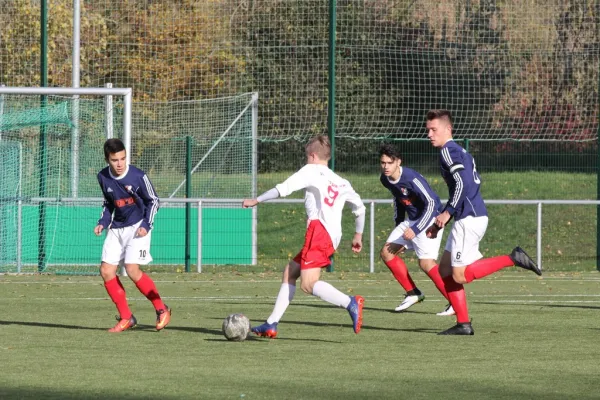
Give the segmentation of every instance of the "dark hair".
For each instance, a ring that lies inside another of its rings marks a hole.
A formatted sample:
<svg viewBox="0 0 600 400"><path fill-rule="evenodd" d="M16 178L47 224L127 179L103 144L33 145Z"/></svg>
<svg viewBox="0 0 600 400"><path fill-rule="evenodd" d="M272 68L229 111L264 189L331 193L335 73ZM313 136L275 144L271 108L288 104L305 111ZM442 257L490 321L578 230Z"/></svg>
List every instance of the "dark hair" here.
<svg viewBox="0 0 600 400"><path fill-rule="evenodd" d="M108 160L110 154L112 154L120 152L124 150L125 150L125 146L121 140L117 138L112 138L114 139L109 139L105 141L104 146L104 151L105 159Z"/></svg>
<svg viewBox="0 0 600 400"><path fill-rule="evenodd" d="M316 153L319 157L319 159L324 160L329 160L331 157L331 146L330 141L328 137L324 135L320 135L310 139L305 148L307 154L312 153Z"/></svg>
<svg viewBox="0 0 600 400"><path fill-rule="evenodd" d="M384 155L393 159L394 160L400 159L400 153L390 144L385 144L381 145L379 152L379 157L384 156Z"/></svg>
<svg viewBox="0 0 600 400"><path fill-rule="evenodd" d="M449 110L441 109L433 109L429 111L428 112L426 117L427 121L430 121L436 119L446 119L449 123L452 128L453 126L453 121L451 112Z"/></svg>

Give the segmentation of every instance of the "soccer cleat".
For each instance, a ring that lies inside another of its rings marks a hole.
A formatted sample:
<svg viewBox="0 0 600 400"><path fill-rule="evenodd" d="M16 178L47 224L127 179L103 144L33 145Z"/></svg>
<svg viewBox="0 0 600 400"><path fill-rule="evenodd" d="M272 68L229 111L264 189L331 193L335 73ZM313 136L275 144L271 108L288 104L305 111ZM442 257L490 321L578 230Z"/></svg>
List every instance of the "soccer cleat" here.
<svg viewBox="0 0 600 400"><path fill-rule="evenodd" d="M356 296L350 297L351 301L347 308L348 311L352 319L354 332L357 334L360 332L362 325L363 317L363 313L364 297L356 295Z"/></svg>
<svg viewBox="0 0 600 400"><path fill-rule="evenodd" d="M470 322L468 323L458 323L454 326L442 332L438 333L438 335L474 335L474 331Z"/></svg>
<svg viewBox="0 0 600 400"><path fill-rule="evenodd" d="M276 338L277 334L277 327L278 323L276 322L270 324L266 322L256 327L251 327L251 331L257 335L263 337Z"/></svg>
<svg viewBox="0 0 600 400"><path fill-rule="evenodd" d="M108 332L120 332L134 328L137 324L137 322L136 318L132 315L129 319L121 319L120 316L116 316L117 321L118 321L116 325L112 328L109 329Z"/></svg>
<svg viewBox="0 0 600 400"><path fill-rule="evenodd" d="M160 310L156 311L157 318L156 319L156 330L159 331L163 329L169 324L171 317L171 310L165 303L165 308Z"/></svg>
<svg viewBox="0 0 600 400"><path fill-rule="evenodd" d="M455 312L451 304L448 304L444 310L445 311L440 312L435 315L439 316L450 316L455 315Z"/></svg>
<svg viewBox="0 0 600 400"><path fill-rule="evenodd" d="M397 312L403 311L418 303L423 301L426 297L422 294L418 294L420 295L405 295L405 297L401 304L397 307L395 309L396 313Z"/></svg>
<svg viewBox="0 0 600 400"><path fill-rule="evenodd" d="M523 249L518 246L513 249L513 250L510 256L516 266L532 271L538 275L538 276L542 276L542 271L540 267L538 267L536 263L531 259Z"/></svg>

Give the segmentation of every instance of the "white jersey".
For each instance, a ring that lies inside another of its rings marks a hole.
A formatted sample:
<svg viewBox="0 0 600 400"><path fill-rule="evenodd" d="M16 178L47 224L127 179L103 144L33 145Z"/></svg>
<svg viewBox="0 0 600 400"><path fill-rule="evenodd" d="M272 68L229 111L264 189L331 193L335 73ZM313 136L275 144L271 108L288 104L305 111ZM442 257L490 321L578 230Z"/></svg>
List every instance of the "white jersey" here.
<svg viewBox="0 0 600 400"><path fill-rule="evenodd" d="M355 217L365 213L365 207L360 197L354 190L349 182L336 174L325 165L317 164L307 164L281 184L275 186L281 197L285 197L294 192L306 188L305 199L305 206L308 219L319 219L329 234L335 249L339 245L342 234L341 220L344 204L348 201Z"/></svg>

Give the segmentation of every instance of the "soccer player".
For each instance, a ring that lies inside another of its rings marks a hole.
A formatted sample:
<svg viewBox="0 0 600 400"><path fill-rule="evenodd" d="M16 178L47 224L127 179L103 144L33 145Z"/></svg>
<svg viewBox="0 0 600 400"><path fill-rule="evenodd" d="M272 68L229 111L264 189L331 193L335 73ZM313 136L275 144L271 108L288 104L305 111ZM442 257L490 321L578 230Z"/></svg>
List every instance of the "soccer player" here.
<svg viewBox="0 0 600 400"><path fill-rule="evenodd" d="M169 324L171 316L171 310L162 300L152 279L140 270L140 265L145 265L153 260L150 254L151 232L154 218L159 207L159 201L151 182L143 171L126 163L126 150L122 141L118 139L108 139L104 145L104 155L109 166L101 170L97 176L104 198L103 210L94 232L99 236L104 230L108 230L103 246L100 273L109 296L115 304L119 313L117 324L108 332L121 332L135 327L137 322L128 305L125 290L117 275L118 264L123 260L127 274L142 294L151 301L156 311L156 329L161 330Z"/></svg>
<svg viewBox="0 0 600 400"><path fill-rule="evenodd" d="M362 236L365 218L365 208L359 195L355 192L350 183L333 172L327 166L331 151L329 139L325 136L318 136L311 139L305 147L306 165L284 181L255 199L245 199L242 204L244 208L251 207L265 201L287 196L296 191L305 189L305 206L308 222L303 249L287 265L283 272L282 283L272 313L264 324L252 328L252 332L260 336L275 338L277 334L277 327L280 320L294 296L297 278L301 278L301 286L302 290L336 306L345 308L349 313L352 320L354 332L359 334L362 324L362 314L364 299L360 296L349 296L341 292L328 283L320 280L321 269L330 264L330 258L339 244L342 234L341 222L343 205L348 201L355 217L355 233L352 240L352 250L359 253L362 248Z"/></svg>
<svg viewBox="0 0 600 400"><path fill-rule="evenodd" d="M396 226L389 236L380 252L380 256L393 275L406 292L404 299L395 311L403 311L415 304L424 300L425 296L416 286L409 273L405 263L398 255L403 253L407 250L414 250L419 260L419 266L430 278L443 296L448 299L436 260L438 256L442 237L441 233L434 239L427 238L426 229L432 225L441 208L441 201L423 176L413 169L401 166L402 161L398 152L390 144L384 144L379 151L381 170L380 180L382 185L390 191L394 198L395 220ZM441 316L455 314L450 304L445 310L437 314ZM408 213L408 219L404 218Z"/></svg>
<svg viewBox="0 0 600 400"><path fill-rule="evenodd" d="M454 217L454 220L439 267L450 302L456 313L457 324L449 329L439 333L443 335L473 335L474 333L468 314L466 297L463 285L484 277L506 267L517 266L541 275L542 271L521 247L515 247L511 254L488 258L483 258L479 250L479 244L485 233L488 222L487 211L480 192L481 179L477 171L473 157L453 140L453 123L451 113L447 110L430 110L426 117L426 126L428 138L433 146L441 150L439 159L442 175L449 189L449 199L442 212L436 217L435 222L427 231L428 237L434 238L443 227Z"/></svg>

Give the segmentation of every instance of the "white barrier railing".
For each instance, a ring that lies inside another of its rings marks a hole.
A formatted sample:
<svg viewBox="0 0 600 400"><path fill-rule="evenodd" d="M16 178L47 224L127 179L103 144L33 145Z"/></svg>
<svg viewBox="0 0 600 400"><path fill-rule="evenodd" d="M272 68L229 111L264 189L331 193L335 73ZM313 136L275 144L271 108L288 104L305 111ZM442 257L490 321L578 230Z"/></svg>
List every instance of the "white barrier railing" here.
<svg viewBox="0 0 600 400"><path fill-rule="evenodd" d="M600 205L600 201L596 200L485 200L485 204L516 205L537 205L537 233L536 237L537 253L537 262L540 267L542 266L542 207L544 204L563 205ZM197 272L202 272L202 209L206 204L233 203L242 203L242 199L221 199L191 198L187 199L181 198L165 198L161 200L161 204L166 206L170 203L190 203L194 205L198 208L197 225L198 229L197 242ZM364 204L369 206L370 219L369 228L369 272L375 272L375 258L375 204L392 204L392 199L363 199ZM49 202L63 202L67 203L90 202L98 202L99 204L104 200L101 198L34 198L27 199L29 203ZM267 203L284 203L301 204L305 201L302 199L274 199ZM253 232L254 238L252 243L257 244L256 238L257 232ZM442 204L445 204L446 200L442 200ZM19 240L18 246L22 245ZM20 270L20 260L18 264Z"/></svg>

